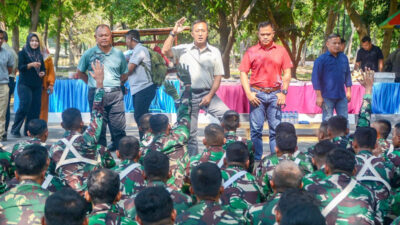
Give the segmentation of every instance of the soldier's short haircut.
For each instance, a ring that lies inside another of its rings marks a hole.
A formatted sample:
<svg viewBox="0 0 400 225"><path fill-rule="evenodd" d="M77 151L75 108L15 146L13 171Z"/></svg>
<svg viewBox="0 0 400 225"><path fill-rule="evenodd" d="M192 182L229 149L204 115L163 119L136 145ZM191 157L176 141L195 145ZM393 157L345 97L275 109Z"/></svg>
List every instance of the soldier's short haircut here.
<svg viewBox="0 0 400 225"><path fill-rule="evenodd" d="M32 136L41 136L48 129L46 121L39 119L32 119L34 120L30 120L28 124L28 130Z"/></svg>
<svg viewBox="0 0 400 225"><path fill-rule="evenodd" d="M282 123L278 124L275 130L276 131L276 135L278 135L282 133L292 133L296 135L296 130L293 124L292 123L284 122L280 122Z"/></svg>
<svg viewBox="0 0 400 225"><path fill-rule="evenodd" d="M121 138L118 145L118 148L121 159L125 160L128 159L132 160L132 159L136 158L139 153L140 147L139 141L136 137L132 136L126 136L122 138Z"/></svg>
<svg viewBox="0 0 400 225"><path fill-rule="evenodd" d="M153 133L158 134L164 132L166 132L167 128L168 128L169 120L167 116L163 114L155 114L150 117L150 128L151 128Z"/></svg>
<svg viewBox="0 0 400 225"><path fill-rule="evenodd" d="M321 140L320 142L316 144L314 149L311 154L312 154L312 157L320 164L325 164L327 155L329 152L336 148L336 145L329 140Z"/></svg>
<svg viewBox="0 0 400 225"><path fill-rule="evenodd" d="M16 170L19 175L38 175L46 169L47 160L48 156L47 149L44 147L40 145L35 144L29 146L24 149L25 150L16 156L15 163Z"/></svg>
<svg viewBox="0 0 400 225"><path fill-rule="evenodd" d="M296 134L290 133L280 133L280 134L276 136L276 145L281 152L290 153L294 153L296 149L297 145L297 138Z"/></svg>
<svg viewBox="0 0 400 225"><path fill-rule="evenodd" d="M377 135L377 131L373 128L369 127L358 127L355 132L354 135L354 139L357 143L360 148L374 149L376 144Z"/></svg>
<svg viewBox="0 0 400 225"><path fill-rule="evenodd" d="M168 191L163 187L159 186L157 187L149 187L139 192L134 201L135 203L136 211L138 216L142 221L146 225L158 223L157 224L163 220L170 218L173 210L173 202Z"/></svg>
<svg viewBox="0 0 400 225"><path fill-rule="evenodd" d="M168 178L169 170L169 158L163 153L158 151L152 150L150 150L146 155L143 162L144 166L144 170L147 177L151 179L157 177L163 179Z"/></svg>
<svg viewBox="0 0 400 225"><path fill-rule="evenodd" d="M319 128L319 132L322 132L326 138L328 135L328 123L327 121L323 121L323 123L322 121Z"/></svg>
<svg viewBox="0 0 400 225"><path fill-rule="evenodd" d="M297 225L301 224L314 225L326 225L326 221L320 210L316 205L309 203L299 203L288 209L285 213L281 214L281 218L280 225Z"/></svg>
<svg viewBox="0 0 400 225"><path fill-rule="evenodd" d="M87 210L86 206L86 202L84 198L71 188L63 188L48 197L45 204L44 210L44 214L45 220L47 225L82 225L85 219Z"/></svg>
<svg viewBox="0 0 400 225"><path fill-rule="evenodd" d="M291 188L300 188L302 183L303 173L295 162L288 160L282 160L275 168L272 176L272 180L274 183L274 185L278 192L283 192L288 189Z"/></svg>
<svg viewBox="0 0 400 225"><path fill-rule="evenodd" d="M222 121L224 125L224 128L229 131L236 131L240 124L240 117L238 113L236 111L232 110L229 110L225 112L223 116Z"/></svg>
<svg viewBox="0 0 400 225"><path fill-rule="evenodd" d="M378 131L382 138L387 139L391 131L391 126L392 126L390 121L385 119L381 119L374 122L378 124Z"/></svg>
<svg viewBox="0 0 400 225"><path fill-rule="evenodd" d="M215 163L205 162L197 166L192 169L190 176L191 184L194 192L196 196L203 197L216 197L218 196L222 181L222 177L221 172L217 165Z"/></svg>
<svg viewBox="0 0 400 225"><path fill-rule="evenodd" d="M140 128L142 132L146 132L150 130L150 117L153 115L149 113L145 113L147 114L142 115L139 120L139 128Z"/></svg>
<svg viewBox="0 0 400 225"><path fill-rule="evenodd" d="M344 117L339 115L338 115L331 117L328 121L328 129L332 131L330 132L333 132L333 134L337 134L346 132L348 124L348 120Z"/></svg>
<svg viewBox="0 0 400 225"><path fill-rule="evenodd" d="M113 203L116 197L119 192L120 184L119 174L109 169L102 168L91 172L87 181L88 191L93 203L98 204L102 203L111 204Z"/></svg>
<svg viewBox="0 0 400 225"><path fill-rule="evenodd" d="M204 131L206 141L207 140L207 145L221 145L222 147L224 140L224 132L223 128L219 125L214 123L207 125Z"/></svg>
<svg viewBox="0 0 400 225"><path fill-rule="evenodd" d="M355 154L351 151L340 148L335 148L328 153L326 160L326 165L333 171L341 171L345 172L350 175L351 175L355 167L356 163Z"/></svg>
<svg viewBox="0 0 400 225"><path fill-rule="evenodd" d="M65 110L64 110L62 114L62 122L64 129L69 130L77 129L80 127L82 120L81 112L78 109L74 108L69 108Z"/></svg>
<svg viewBox="0 0 400 225"><path fill-rule="evenodd" d="M246 163L249 158L249 152L247 147L244 143L240 141L237 141L228 145L226 152L227 161L229 162Z"/></svg>
<svg viewBox="0 0 400 225"><path fill-rule="evenodd" d="M302 189L296 188L290 188L283 192L280 199L277 204L277 208L276 208L281 214L285 214L286 213L293 207L300 204L304 204L306 203L310 204L315 205L318 207L322 204L316 199L314 195Z"/></svg>

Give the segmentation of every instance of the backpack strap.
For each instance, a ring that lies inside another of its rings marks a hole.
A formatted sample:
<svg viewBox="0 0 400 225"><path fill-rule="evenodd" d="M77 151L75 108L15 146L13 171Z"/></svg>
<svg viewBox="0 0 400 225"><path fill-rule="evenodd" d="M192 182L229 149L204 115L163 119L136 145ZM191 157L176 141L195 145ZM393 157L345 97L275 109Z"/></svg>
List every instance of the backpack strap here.
<svg viewBox="0 0 400 225"><path fill-rule="evenodd" d="M226 158L226 152L225 152L222 157L219 161L217 165L219 168L223 168L222 167L224 163L224 159Z"/></svg>
<svg viewBox="0 0 400 225"><path fill-rule="evenodd" d="M228 179L223 185L224 188L226 188L230 186L230 185L241 177L245 175L248 172L243 170L237 173L233 176Z"/></svg>
<svg viewBox="0 0 400 225"><path fill-rule="evenodd" d="M47 189L53 178L53 175L49 174L50 175L47 175L44 181L41 186L43 189Z"/></svg>
<svg viewBox="0 0 400 225"><path fill-rule="evenodd" d="M383 179L373 166L371 163L373 159L374 159L378 158L373 156L369 158L368 159L363 156L359 155L357 157L363 160L364 164L362 168L356 177L357 180L362 181L374 181L379 182L385 185L388 190L391 190L391 186L387 181ZM370 170L373 175L374 176L366 176L365 173L368 170Z"/></svg>
<svg viewBox="0 0 400 225"><path fill-rule="evenodd" d="M121 181L132 171L140 166L140 164L138 163L133 163L122 171L121 172L119 175Z"/></svg>
<svg viewBox="0 0 400 225"><path fill-rule="evenodd" d="M66 148L64 150L59 162L57 163L56 168L57 169L62 166L74 163L81 163L81 162L90 164L94 165L98 165L98 161L82 157L78 152L73 145L74 141L81 135L75 135L69 140L68 140L65 138L64 137L61 141L66 145ZM74 156L74 158L68 159L66 159L67 156L70 151Z"/></svg>
<svg viewBox="0 0 400 225"><path fill-rule="evenodd" d="M354 179L351 179L350 183L327 205L321 212L324 217L326 217L339 203L345 199L354 188L357 183L358 182Z"/></svg>

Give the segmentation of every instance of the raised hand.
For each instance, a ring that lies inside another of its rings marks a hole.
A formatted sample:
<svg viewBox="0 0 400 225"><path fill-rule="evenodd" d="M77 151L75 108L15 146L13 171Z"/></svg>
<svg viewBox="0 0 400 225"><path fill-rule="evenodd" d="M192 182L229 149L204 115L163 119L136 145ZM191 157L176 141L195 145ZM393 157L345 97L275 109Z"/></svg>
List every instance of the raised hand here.
<svg viewBox="0 0 400 225"><path fill-rule="evenodd" d="M182 32L184 30L184 26L183 25L186 20L186 19L187 18L183 17L181 18L176 22L174 27L172 31L174 34L178 34Z"/></svg>
<svg viewBox="0 0 400 225"><path fill-rule="evenodd" d="M93 62L91 66L93 71L94 72L90 71L89 70L89 74L95 79L97 88L103 88L104 74L104 67L99 60L96 60L94 64Z"/></svg>
<svg viewBox="0 0 400 225"><path fill-rule="evenodd" d="M166 81L168 80L164 81L163 86L164 84L164 92L168 95L170 96L175 100L179 99L179 96L176 89L174 85L171 81Z"/></svg>
<svg viewBox="0 0 400 225"><path fill-rule="evenodd" d="M177 74L179 78L184 84L185 85L190 85L191 83L191 78L189 70L189 66L182 64L183 65L178 64L177 71L178 69L178 73Z"/></svg>
<svg viewBox="0 0 400 225"><path fill-rule="evenodd" d="M371 94L372 92L373 85L374 81L374 71L367 68L365 72L362 73L362 79L357 79L357 80L365 89L366 94Z"/></svg>

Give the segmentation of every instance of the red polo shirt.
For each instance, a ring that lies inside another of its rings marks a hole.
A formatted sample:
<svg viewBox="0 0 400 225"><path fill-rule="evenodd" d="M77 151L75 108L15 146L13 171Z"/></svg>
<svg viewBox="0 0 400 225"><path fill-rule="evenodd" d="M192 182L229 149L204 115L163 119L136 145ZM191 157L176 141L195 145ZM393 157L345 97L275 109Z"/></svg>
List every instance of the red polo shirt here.
<svg viewBox="0 0 400 225"><path fill-rule="evenodd" d="M284 69L292 68L293 66L289 55L284 47L277 45L274 42L271 47L267 49L259 44L253 46L248 49L244 55L239 67L239 71L247 73L251 70L252 71L250 79L250 86L255 86L263 88L271 88L281 86L282 82L282 73Z"/></svg>

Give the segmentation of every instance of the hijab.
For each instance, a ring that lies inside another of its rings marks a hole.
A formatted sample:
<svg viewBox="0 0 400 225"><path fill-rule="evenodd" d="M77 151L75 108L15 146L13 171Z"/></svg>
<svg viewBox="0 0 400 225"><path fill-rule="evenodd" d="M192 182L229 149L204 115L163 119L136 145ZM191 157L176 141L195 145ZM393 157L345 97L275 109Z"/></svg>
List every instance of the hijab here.
<svg viewBox="0 0 400 225"><path fill-rule="evenodd" d="M27 38L27 40L25 46L23 47L23 51L27 54L28 58L33 62L40 62L43 58L43 57L40 50L40 44L39 47L35 49L31 49L30 42L33 37L35 37L39 40L40 40L38 36L36 34L32 33L30 33ZM40 41L38 42L40 43Z"/></svg>
<svg viewBox="0 0 400 225"><path fill-rule="evenodd" d="M40 51L42 55L44 61L45 60L50 56L50 54L48 50L45 45L41 35L40 34L36 32L32 32L34 35L35 33L37 37L38 37L40 45Z"/></svg>

